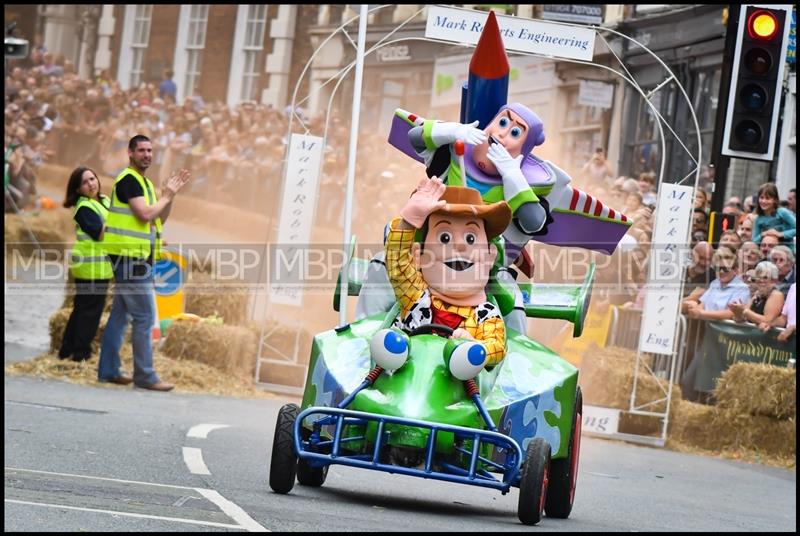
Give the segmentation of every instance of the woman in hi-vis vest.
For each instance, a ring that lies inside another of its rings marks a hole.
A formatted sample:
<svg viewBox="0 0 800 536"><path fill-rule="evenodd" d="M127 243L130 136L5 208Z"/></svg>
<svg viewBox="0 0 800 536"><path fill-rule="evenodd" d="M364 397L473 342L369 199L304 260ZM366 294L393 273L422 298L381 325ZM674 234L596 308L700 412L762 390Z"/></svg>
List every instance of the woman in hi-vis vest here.
<svg viewBox="0 0 800 536"><path fill-rule="evenodd" d="M104 250L102 242L110 199L100 193L100 182L94 171L86 167L82 166L75 169L70 176L63 206L67 208L74 207L74 218L76 230L76 240L70 256L70 272L75 282L74 306L63 335L62 342L58 355L60 359L72 358L75 362L91 358L91 344L96 334L105 303L110 281L113 276L112 267Z"/></svg>

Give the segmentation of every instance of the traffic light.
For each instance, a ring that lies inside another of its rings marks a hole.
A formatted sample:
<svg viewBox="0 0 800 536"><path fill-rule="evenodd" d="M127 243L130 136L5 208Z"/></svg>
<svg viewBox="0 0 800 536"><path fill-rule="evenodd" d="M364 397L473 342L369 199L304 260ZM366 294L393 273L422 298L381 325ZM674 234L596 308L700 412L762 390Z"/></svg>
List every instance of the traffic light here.
<svg viewBox="0 0 800 536"><path fill-rule="evenodd" d="M722 145L722 154L735 157L762 160L772 160L774 149L788 39L790 27L789 22L792 6L777 6L763 7L756 5L742 5L740 9L733 58L727 110Z"/></svg>
<svg viewBox="0 0 800 536"><path fill-rule="evenodd" d="M714 248L718 247L719 241L723 233L730 230L735 230L736 224L736 217L731 214L725 214L714 211L711 211L708 230L708 241Z"/></svg>

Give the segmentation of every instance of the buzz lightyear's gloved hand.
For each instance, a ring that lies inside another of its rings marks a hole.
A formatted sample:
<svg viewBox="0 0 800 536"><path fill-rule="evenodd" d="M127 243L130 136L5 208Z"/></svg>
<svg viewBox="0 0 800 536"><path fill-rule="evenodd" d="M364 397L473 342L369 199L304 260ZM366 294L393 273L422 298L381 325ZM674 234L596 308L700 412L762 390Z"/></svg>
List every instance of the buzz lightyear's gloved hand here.
<svg viewBox="0 0 800 536"><path fill-rule="evenodd" d="M477 120L470 124L464 124L456 122L437 122L432 125L431 132L431 138L434 144L438 147L453 143L458 140L470 145L477 145L486 141L487 137L484 131L477 128L479 122Z"/></svg>
<svg viewBox="0 0 800 536"><path fill-rule="evenodd" d="M486 157L494 164L502 178L504 199L513 207L513 222L525 235L531 235L541 229L546 221L547 213L540 203L538 198L533 191L522 173L521 166L524 155L520 155L515 158L511 157L507 150L499 143L491 144Z"/></svg>
<svg viewBox="0 0 800 536"><path fill-rule="evenodd" d="M525 180L521 170L521 165L524 155L520 155L513 159L504 146L499 143L492 143L489 148L487 155L488 159L494 164L505 183L506 179L514 181L521 180L527 187L527 182Z"/></svg>

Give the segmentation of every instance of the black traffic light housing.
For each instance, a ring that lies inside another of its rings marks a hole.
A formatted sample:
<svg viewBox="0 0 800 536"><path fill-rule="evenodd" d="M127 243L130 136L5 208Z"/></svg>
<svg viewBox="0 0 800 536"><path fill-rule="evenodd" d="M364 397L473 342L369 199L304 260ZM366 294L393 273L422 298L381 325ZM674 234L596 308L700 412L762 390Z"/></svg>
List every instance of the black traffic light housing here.
<svg viewBox="0 0 800 536"><path fill-rule="evenodd" d="M734 44L732 69L721 154L735 157L769 161L773 159L789 30L789 23L791 6L784 7L752 5L742 5L740 9L736 38Z"/></svg>

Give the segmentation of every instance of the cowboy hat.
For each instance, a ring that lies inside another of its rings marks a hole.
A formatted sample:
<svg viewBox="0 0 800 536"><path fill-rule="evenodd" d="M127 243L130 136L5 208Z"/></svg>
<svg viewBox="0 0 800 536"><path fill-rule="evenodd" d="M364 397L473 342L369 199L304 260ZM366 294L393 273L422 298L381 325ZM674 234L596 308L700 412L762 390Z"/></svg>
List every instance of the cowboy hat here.
<svg viewBox="0 0 800 536"><path fill-rule="evenodd" d="M436 214L446 214L466 216L473 216L484 220L487 239L490 240L500 235L506 228L511 220L511 209L506 201L501 201L490 204L485 204L478 190L472 188L459 186L447 186L444 193L440 198L448 203L443 208L434 212Z"/></svg>

